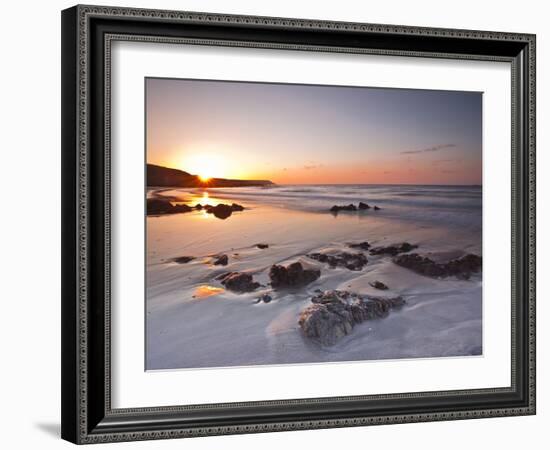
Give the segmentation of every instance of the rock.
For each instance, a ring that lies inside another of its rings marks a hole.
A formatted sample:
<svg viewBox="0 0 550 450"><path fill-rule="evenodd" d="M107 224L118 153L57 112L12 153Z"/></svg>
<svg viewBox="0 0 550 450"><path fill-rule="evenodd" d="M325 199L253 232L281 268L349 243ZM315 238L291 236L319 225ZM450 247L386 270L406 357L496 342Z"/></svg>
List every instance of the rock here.
<svg viewBox="0 0 550 450"><path fill-rule="evenodd" d="M325 346L333 345L344 336L350 333L355 325L371 319L386 317L390 310L404 305L405 301L400 297L389 298L369 297L346 291L331 290L323 292L315 296L311 300L313 304L304 309L301 313L298 322L305 336Z"/></svg>
<svg viewBox="0 0 550 450"><path fill-rule="evenodd" d="M347 291L333 290L321 291L323 290L316 290L317 294L309 300L313 303L319 303L324 304L341 302L350 298L354 294Z"/></svg>
<svg viewBox="0 0 550 450"><path fill-rule="evenodd" d="M403 255L394 258L393 262L398 265L412 270L417 273L428 276L435 277L440 277L445 275L445 270L443 266L426 257L423 257L418 254L414 253L413 254Z"/></svg>
<svg viewBox="0 0 550 450"><path fill-rule="evenodd" d="M222 254L222 255L217 256L213 263L215 265L222 265L224 266L228 264L228 257L226 254Z"/></svg>
<svg viewBox="0 0 550 450"><path fill-rule="evenodd" d="M262 295L258 298L256 303L258 303L262 302L267 303L271 302L272 298L268 293Z"/></svg>
<svg viewBox="0 0 550 450"><path fill-rule="evenodd" d="M173 205L169 201L155 198L147 198L147 215L167 214L172 213Z"/></svg>
<svg viewBox="0 0 550 450"><path fill-rule="evenodd" d="M259 283L253 281L252 275L246 273L236 272L230 272L216 278L221 280L221 284L225 286L229 290L239 293L251 292L260 287Z"/></svg>
<svg viewBox="0 0 550 450"><path fill-rule="evenodd" d="M405 242L401 244L396 244L384 247L383 246L372 248L369 253L372 255L382 255L386 254L388 255L395 256L400 253L408 252L414 249L418 248L418 246Z"/></svg>
<svg viewBox="0 0 550 450"><path fill-rule="evenodd" d="M306 308L300 315L298 322L305 336L316 341L325 346L332 346L343 337L352 331L354 320L351 311L342 303L330 303L326 304L314 304Z"/></svg>
<svg viewBox="0 0 550 450"><path fill-rule="evenodd" d="M178 205L174 205L168 200L157 198L147 198L147 215L157 215L172 214L189 212L193 209L187 205L183 204Z"/></svg>
<svg viewBox="0 0 550 450"><path fill-rule="evenodd" d="M243 211L244 207L240 205L233 203L232 205L222 204L218 204L215 206L207 205L203 208L208 212L206 213L212 214L216 217L220 219L224 220L231 216L233 212L238 211Z"/></svg>
<svg viewBox="0 0 550 450"><path fill-rule="evenodd" d="M348 246L352 248L358 248L363 250L367 250L370 248L370 244L366 241L358 243L348 243Z"/></svg>
<svg viewBox="0 0 550 450"><path fill-rule="evenodd" d="M172 260L175 262L181 264L185 264L195 259L195 257L191 256L180 256L182 257L177 257Z"/></svg>
<svg viewBox="0 0 550 450"><path fill-rule="evenodd" d="M224 220L231 216L233 211L230 205L223 204L219 204L215 206L207 205L205 209L206 209L207 213L212 214L216 217L220 219Z"/></svg>
<svg viewBox="0 0 550 450"><path fill-rule="evenodd" d="M478 273L481 269L482 261L481 257L473 254L469 254L449 261L445 263L438 263L429 258L414 253L412 254L400 255L393 258L393 262L398 265L409 269L422 275L433 277L441 277L456 276L463 279L469 279L472 273Z"/></svg>
<svg viewBox="0 0 550 450"><path fill-rule="evenodd" d="M256 244L256 247L260 249L265 249L269 248L269 245L264 243L260 243Z"/></svg>
<svg viewBox="0 0 550 450"><path fill-rule="evenodd" d="M346 205L335 205L330 208L330 210L333 214L337 215L339 211L348 211L367 210L371 208L371 206L366 203L362 202L359 202L358 207L352 204ZM376 206L374 206L373 210L377 211L381 209L380 207Z"/></svg>
<svg viewBox="0 0 550 450"><path fill-rule="evenodd" d="M199 211L203 209L203 208L202 204L199 203L195 205L195 209Z"/></svg>
<svg viewBox="0 0 550 450"><path fill-rule="evenodd" d="M271 281L271 285L275 288L288 288L304 286L316 280L320 277L320 270L312 269L304 269L300 262L295 262L286 267L279 265L273 265L270 270L269 275Z"/></svg>
<svg viewBox="0 0 550 450"><path fill-rule="evenodd" d="M383 298L379 297L362 297L356 299L351 302L350 307L352 311L355 322L360 323L366 320L370 320L376 318L383 318L389 315L390 310L401 308L406 302L400 297Z"/></svg>
<svg viewBox="0 0 550 450"><path fill-rule="evenodd" d="M368 261L366 256L362 253L356 253L340 252L335 254L313 253L306 255L310 258L323 263L327 263L332 268L339 267L343 267L349 270L357 271L362 270Z"/></svg>
<svg viewBox="0 0 550 450"><path fill-rule="evenodd" d="M178 204L173 206L173 213L184 213L192 211L192 208L185 204Z"/></svg>
<svg viewBox="0 0 550 450"><path fill-rule="evenodd" d="M468 254L458 258L454 259L446 263L445 265L448 272L466 279L469 279L472 273L476 273L480 271L482 267L482 259L480 256L473 254Z"/></svg>
<svg viewBox="0 0 550 450"><path fill-rule="evenodd" d="M334 213L338 213L340 211L357 211L357 207L355 205L351 204L342 206L335 205L329 210Z"/></svg>
<svg viewBox="0 0 550 450"><path fill-rule="evenodd" d="M376 280L372 282L368 282L370 283L368 284L376 289L382 290L386 290L389 288L385 284L377 280Z"/></svg>

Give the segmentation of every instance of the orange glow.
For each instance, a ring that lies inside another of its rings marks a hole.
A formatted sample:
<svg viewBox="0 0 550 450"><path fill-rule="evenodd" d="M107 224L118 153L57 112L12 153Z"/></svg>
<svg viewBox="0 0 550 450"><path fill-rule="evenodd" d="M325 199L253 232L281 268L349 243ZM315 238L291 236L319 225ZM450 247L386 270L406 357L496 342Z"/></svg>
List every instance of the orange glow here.
<svg viewBox="0 0 550 450"><path fill-rule="evenodd" d="M359 161L352 164L338 163L311 168L305 168L301 166L290 164L282 169L275 170L271 173L263 173L259 175L259 179L268 179L278 184L418 184L420 179L423 184L478 184L481 177L481 166L474 161L465 160L447 165L434 165L431 160L421 160L417 159L412 161L402 160L398 158L385 158L387 159L371 160L365 163Z"/></svg>
<svg viewBox="0 0 550 450"><path fill-rule="evenodd" d="M207 205L214 206L220 203L224 203L223 199L215 198L211 197L208 191L204 190L205 191L200 191L191 193L190 192L191 196L187 203L188 204L193 206L199 204L201 204L203 207ZM205 219L211 219L216 216L207 213L206 209L203 208L201 211L201 217Z"/></svg>
<svg viewBox="0 0 550 450"><path fill-rule="evenodd" d="M201 285L195 289L193 297L196 298L204 298L220 294L220 293L224 292L224 289L207 285Z"/></svg>
<svg viewBox="0 0 550 450"><path fill-rule="evenodd" d="M210 196L209 192L205 190L200 190L202 191L191 192L188 204L191 205L202 204L200 205L204 206L208 205L215 206L219 203L223 203L223 200L219 198L215 198Z"/></svg>
<svg viewBox="0 0 550 450"><path fill-rule="evenodd" d="M418 156L406 158L402 156L394 156L370 158L366 162L360 161L347 162L343 161L328 163L323 161L316 165L303 162L273 160L269 165L259 164L252 158L232 159L213 152L202 154L188 154L184 156L180 153L170 160L154 160L149 163L179 169L198 176L205 189L214 178L269 180L277 184L419 184L479 184L481 179L481 165L474 161L466 158L440 162L431 158ZM217 199L218 203L224 201Z"/></svg>
<svg viewBox="0 0 550 450"><path fill-rule="evenodd" d="M202 182L207 182L213 178L223 178L227 176L227 167L223 158L219 155L215 153L188 153L183 159L180 164L178 164L181 169L192 174L197 174Z"/></svg>

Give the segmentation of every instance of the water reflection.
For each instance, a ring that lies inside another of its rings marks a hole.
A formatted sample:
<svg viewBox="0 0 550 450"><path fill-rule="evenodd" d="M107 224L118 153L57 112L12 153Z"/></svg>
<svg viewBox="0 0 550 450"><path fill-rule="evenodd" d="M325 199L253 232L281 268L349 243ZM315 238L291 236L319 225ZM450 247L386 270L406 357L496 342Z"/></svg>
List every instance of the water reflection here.
<svg viewBox="0 0 550 450"><path fill-rule="evenodd" d="M214 217L213 215L208 213L204 208L206 206L215 206L219 204L224 203L221 198L214 197L206 190L197 190L188 192L185 201L177 202L173 203L185 204L192 207L195 207L200 204L203 208L197 211L201 212L200 213L200 217L206 218L210 218Z"/></svg>
<svg viewBox="0 0 550 450"><path fill-rule="evenodd" d="M215 206L220 203L223 203L221 199L212 197L208 191L204 190L205 191L200 191L190 192L191 196L188 202L191 205L202 204L200 205L204 206L208 205Z"/></svg>

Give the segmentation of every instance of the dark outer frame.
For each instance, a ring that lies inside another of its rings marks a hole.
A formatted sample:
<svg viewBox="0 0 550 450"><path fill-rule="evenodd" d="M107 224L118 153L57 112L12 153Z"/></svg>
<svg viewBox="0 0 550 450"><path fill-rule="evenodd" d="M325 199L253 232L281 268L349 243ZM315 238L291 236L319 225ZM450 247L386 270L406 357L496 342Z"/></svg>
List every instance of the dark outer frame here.
<svg viewBox="0 0 550 450"><path fill-rule="evenodd" d="M62 437L76 444L352 426L535 414L535 35L340 22L77 5L62 12ZM512 70L512 212L512 296L511 387L499 388L235 403L122 409L111 408L110 294L110 49L114 40L229 46L298 50L499 61L510 62Z"/></svg>

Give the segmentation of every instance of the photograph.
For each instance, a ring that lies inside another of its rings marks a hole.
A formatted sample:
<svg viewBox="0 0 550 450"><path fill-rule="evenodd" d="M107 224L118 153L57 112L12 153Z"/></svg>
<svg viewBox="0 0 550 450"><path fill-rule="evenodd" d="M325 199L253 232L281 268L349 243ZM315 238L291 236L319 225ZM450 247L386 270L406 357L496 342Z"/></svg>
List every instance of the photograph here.
<svg viewBox="0 0 550 450"><path fill-rule="evenodd" d="M31 24L41 39L15 39L15 53L46 58L61 66L40 75L45 99L31 108L24 89L36 85L36 61L18 57L22 70L4 72L18 80L6 83L9 111L22 125L8 128L7 156L22 160L7 165L8 186L34 191L56 185L58 209L50 200L22 209L23 219L5 221L28 240L49 246L38 254L53 255L55 261L29 279L29 256L9 231L7 262L22 269L20 276L8 277L8 306L24 307L9 313L8 336L18 342L4 360L22 362L27 386L37 386L40 402L12 428L13 442L27 440L43 448L69 445L135 442L148 449L181 438L204 447L203 437L229 448L269 448L319 446L332 449L344 441L429 449L443 442L458 450L470 445L517 449L541 436L548 419L536 406L548 400L537 388L537 372L546 362L537 357L536 342L545 341L546 327L536 327L537 304L537 223L546 213L537 208L537 129L537 106L546 100L535 77L545 65L537 51L550 33L541 13L528 2L505 14L494 15L496 3L444 12L433 0L424 6L400 0L398 8L380 4L351 8L336 2L330 11L275 2L273 6L210 4L206 8L180 3L94 5L40 5ZM11 301L24 295L29 282L59 290L59 306L39 298L36 314L28 315L29 301ZM8 410L20 412L27 407L8 372ZM32 133L61 146L59 155L27 145ZM38 335L21 332L29 318ZM21 111L38 111L35 125ZM9 205L23 196L7 195Z"/></svg>
<svg viewBox="0 0 550 450"><path fill-rule="evenodd" d="M419 358L474 357L483 356L482 277L482 92L183 79L145 78L146 181L144 202L146 211L146 315L145 370L154 370L348 362Z"/></svg>
<svg viewBox="0 0 550 450"><path fill-rule="evenodd" d="M469 442L447 436L466 436L485 446L498 435L501 448L521 448L527 435L539 436L544 419L537 410L537 316L536 208L537 81L543 14L494 16L494 7L462 8L437 18L409 2L382 14L374 8L348 10L337 3L332 12L257 8L245 10L212 5L205 11L183 5L136 6L62 5L61 24L41 33L57 40L61 58L61 82L43 92L62 97L38 104L58 105L61 111L36 125L61 143L61 158L47 156L40 145L41 163L29 157L28 148L16 153L27 161L12 166L45 173L53 184L56 172L45 161L60 164L60 216L43 224L62 225L56 241L36 234L36 208L29 209L29 219L6 222L33 229L25 236L61 246L60 277L46 273L60 290L60 309L39 301L44 313L35 316L56 332L48 346L60 346L60 357L39 351L57 369L48 371L61 397L46 421L44 408L37 408L37 435L60 421L60 438L76 445L205 437L215 439L278 448L290 438L302 446L321 434L347 440L385 445L408 423L406 434L394 443L419 442L425 447L427 433L462 450ZM28 258L16 239L11 239L23 273L14 285L22 293L29 279ZM13 319L13 336L20 336L22 324ZM21 169L7 173L21 179Z"/></svg>

